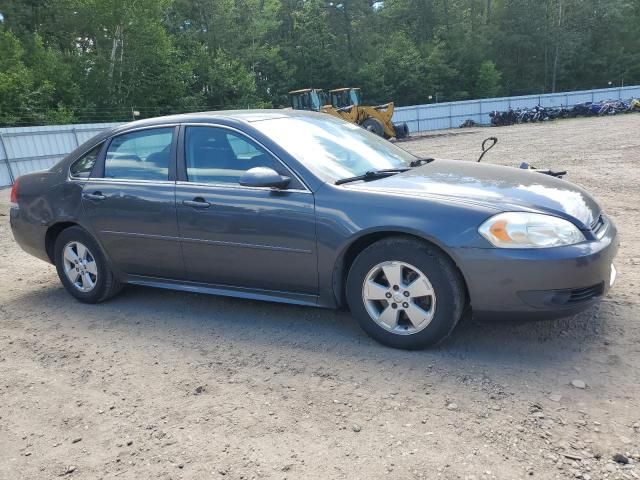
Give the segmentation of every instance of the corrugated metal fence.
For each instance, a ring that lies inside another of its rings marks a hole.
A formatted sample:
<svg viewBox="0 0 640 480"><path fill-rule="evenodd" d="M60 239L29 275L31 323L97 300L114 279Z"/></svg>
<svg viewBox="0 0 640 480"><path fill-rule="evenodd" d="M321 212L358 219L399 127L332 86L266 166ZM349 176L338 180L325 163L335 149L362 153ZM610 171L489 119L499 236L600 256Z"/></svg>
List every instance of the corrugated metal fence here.
<svg viewBox="0 0 640 480"><path fill-rule="evenodd" d="M104 129L118 125L118 123L93 124L29 127L0 128L0 186L11 185L18 176L35 171L49 168L78 146Z"/></svg>
<svg viewBox="0 0 640 480"><path fill-rule="evenodd" d="M480 124L490 124L489 112L537 106L572 106L580 103L619 99L640 98L640 86L625 87L538 95L499 98L399 107L395 111L393 120L407 122L410 132L414 133L426 131L459 127L465 120L471 119ZM92 124L32 127L0 128L0 187L10 185L17 176L34 171L50 168L65 155L102 130L118 125L118 123Z"/></svg>
<svg viewBox="0 0 640 480"><path fill-rule="evenodd" d="M407 123L411 133L434 130L456 128L460 126L465 120L470 119L477 123L486 125L490 123L489 114L493 111L507 111L510 107L511 109L534 107L538 105L546 107L561 106L571 106L587 102L596 102L606 100L624 100L640 97L640 86L625 87L547 94L497 98L402 107L396 108L393 119L396 123L403 121Z"/></svg>

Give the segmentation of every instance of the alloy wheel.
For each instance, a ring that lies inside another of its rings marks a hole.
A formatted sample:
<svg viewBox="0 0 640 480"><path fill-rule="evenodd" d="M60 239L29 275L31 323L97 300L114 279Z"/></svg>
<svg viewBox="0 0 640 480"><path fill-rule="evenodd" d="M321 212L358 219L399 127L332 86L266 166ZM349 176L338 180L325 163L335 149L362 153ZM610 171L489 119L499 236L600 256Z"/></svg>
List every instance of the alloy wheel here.
<svg viewBox="0 0 640 480"><path fill-rule="evenodd" d="M362 298L366 309L371 318L381 327L395 334L404 335L410 335L420 332L430 324L435 313L436 303L435 291L426 275L416 267L405 262L395 261L385 261L373 267L365 277L362 288Z"/></svg>
<svg viewBox="0 0 640 480"><path fill-rule="evenodd" d="M97 264L93 255L87 247L78 241L73 241L65 245L63 252L64 271L68 279L75 288L80 291L85 293L89 292L95 288L98 278Z"/></svg>

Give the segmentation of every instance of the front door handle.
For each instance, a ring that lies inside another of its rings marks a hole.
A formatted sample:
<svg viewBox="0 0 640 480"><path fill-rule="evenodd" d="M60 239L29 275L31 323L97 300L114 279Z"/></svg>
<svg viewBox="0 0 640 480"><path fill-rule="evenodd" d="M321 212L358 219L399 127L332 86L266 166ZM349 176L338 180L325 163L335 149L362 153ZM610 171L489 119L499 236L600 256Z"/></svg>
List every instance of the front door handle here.
<svg viewBox="0 0 640 480"><path fill-rule="evenodd" d="M101 194L101 192L96 192L92 193L85 193L83 194L83 198L96 201L100 201L106 199L106 195Z"/></svg>
<svg viewBox="0 0 640 480"><path fill-rule="evenodd" d="M182 204L185 206L193 207L194 208L208 208L212 205L201 197L197 197L192 200L183 200Z"/></svg>

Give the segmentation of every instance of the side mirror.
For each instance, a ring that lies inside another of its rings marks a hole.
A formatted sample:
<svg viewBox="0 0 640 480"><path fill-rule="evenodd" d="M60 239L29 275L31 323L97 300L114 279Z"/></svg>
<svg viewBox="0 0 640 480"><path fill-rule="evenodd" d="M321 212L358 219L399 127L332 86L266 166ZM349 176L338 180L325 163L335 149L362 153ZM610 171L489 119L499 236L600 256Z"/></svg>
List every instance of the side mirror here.
<svg viewBox="0 0 640 480"><path fill-rule="evenodd" d="M241 177L238 183L243 186L254 187L268 187L278 189L286 188L291 179L289 177L280 175L273 169L266 167L255 167L246 171Z"/></svg>

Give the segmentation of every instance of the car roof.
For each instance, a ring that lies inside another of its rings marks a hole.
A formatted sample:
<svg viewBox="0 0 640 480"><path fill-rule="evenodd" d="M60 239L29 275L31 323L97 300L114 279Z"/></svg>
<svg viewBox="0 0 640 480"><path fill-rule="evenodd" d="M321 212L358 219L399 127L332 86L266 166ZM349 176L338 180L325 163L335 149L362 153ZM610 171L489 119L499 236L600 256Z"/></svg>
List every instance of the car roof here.
<svg viewBox="0 0 640 480"><path fill-rule="evenodd" d="M290 109L249 109L245 110L229 110L189 113L150 118L136 121L122 125L117 129L128 129L170 123L206 122L224 119L242 121L251 123L251 122L290 117L315 117L319 114L316 112L303 111Z"/></svg>
<svg viewBox="0 0 640 480"><path fill-rule="evenodd" d="M312 111L294 110L290 108L285 108L281 109L262 109L228 110L189 113L179 114L149 118L126 123L107 130L96 136L94 140L102 139L134 129L170 124L183 123L201 123L205 124L209 122L222 121L222 123L242 122L249 123L260 121L283 118L304 117L311 117L318 118L319 115L323 117L327 114Z"/></svg>

